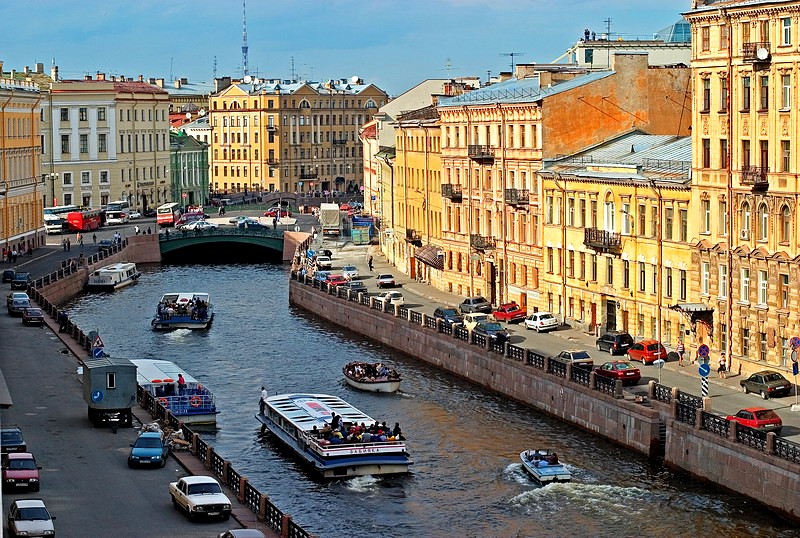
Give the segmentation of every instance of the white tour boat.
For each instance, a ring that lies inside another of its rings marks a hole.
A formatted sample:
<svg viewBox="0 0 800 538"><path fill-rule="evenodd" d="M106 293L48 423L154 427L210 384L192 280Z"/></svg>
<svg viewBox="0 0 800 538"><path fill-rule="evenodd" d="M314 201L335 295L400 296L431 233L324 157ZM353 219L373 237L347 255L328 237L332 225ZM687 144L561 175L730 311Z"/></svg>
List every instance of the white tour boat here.
<svg viewBox="0 0 800 538"><path fill-rule="evenodd" d="M520 453L520 458L525 469L538 481L543 484L547 484L553 482L569 482L571 479L571 473L564 463L560 462L555 452L549 449L534 449L524 451Z"/></svg>
<svg viewBox="0 0 800 538"><path fill-rule="evenodd" d="M262 424L262 430L267 429L325 478L343 478L357 476L406 473L412 462L402 437L386 436L365 442L350 442L328 434L329 440L325 438L334 413L347 432L352 425L374 425L376 421L338 397L324 394L283 394L268 397L264 414L259 413L255 416Z"/></svg>
<svg viewBox="0 0 800 538"><path fill-rule="evenodd" d="M180 421L188 424L205 425L215 425L218 412L216 406L214 395L196 379L172 362L163 360L136 359L130 361L137 366L137 379L138 385L155 397L161 405L169 409ZM179 374L184 378L185 387L181 389L178 385Z"/></svg>
<svg viewBox="0 0 800 538"><path fill-rule="evenodd" d="M154 330L192 329L208 329L213 321L213 310L209 293L193 292L164 293L158 304L156 315L151 321L151 325Z"/></svg>
<svg viewBox="0 0 800 538"><path fill-rule="evenodd" d="M371 363L359 361L354 361L347 364L343 367L343 372L346 382L351 386L358 389L373 392L382 392L389 393L398 391L400 387L401 377L397 371L389 368L384 363Z"/></svg>
<svg viewBox="0 0 800 538"><path fill-rule="evenodd" d="M140 276L135 264L131 262L120 262L103 267L92 272L89 276L87 284L87 288L91 290L102 290L111 291L135 283Z"/></svg>

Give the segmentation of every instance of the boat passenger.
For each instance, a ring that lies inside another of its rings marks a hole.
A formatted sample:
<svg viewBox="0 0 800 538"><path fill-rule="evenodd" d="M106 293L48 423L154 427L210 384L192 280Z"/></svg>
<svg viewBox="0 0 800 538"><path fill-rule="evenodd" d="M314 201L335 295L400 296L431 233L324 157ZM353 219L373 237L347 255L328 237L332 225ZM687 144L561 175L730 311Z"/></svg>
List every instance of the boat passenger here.
<svg viewBox="0 0 800 538"><path fill-rule="evenodd" d="M372 435L368 432L364 432L361 436L361 441L365 443L368 443L373 441Z"/></svg>
<svg viewBox="0 0 800 538"><path fill-rule="evenodd" d="M331 419L331 423L330 425L332 430L337 430L339 426L339 421L340 417L334 412L332 412Z"/></svg>
<svg viewBox="0 0 800 538"><path fill-rule="evenodd" d="M402 436L401 429L399 425L399 422L396 422L393 430L392 433L395 438L399 440L404 440L404 437Z"/></svg>
<svg viewBox="0 0 800 538"><path fill-rule="evenodd" d="M318 439L320 434L320 433L316 425L315 425L312 427L311 434L315 439Z"/></svg>

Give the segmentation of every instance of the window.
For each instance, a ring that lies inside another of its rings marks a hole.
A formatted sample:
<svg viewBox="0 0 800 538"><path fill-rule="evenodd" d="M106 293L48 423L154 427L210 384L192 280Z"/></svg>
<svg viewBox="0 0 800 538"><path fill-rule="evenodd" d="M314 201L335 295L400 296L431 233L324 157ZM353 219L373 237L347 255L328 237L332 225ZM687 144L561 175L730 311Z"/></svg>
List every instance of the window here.
<svg viewBox="0 0 800 538"><path fill-rule="evenodd" d="M768 280L768 272L765 270L759 270L758 283L758 305L767 305Z"/></svg>
<svg viewBox="0 0 800 538"><path fill-rule="evenodd" d="M723 25L719 27L720 37L720 41L719 50L725 50L728 48L729 42L730 29L727 25Z"/></svg>
<svg viewBox="0 0 800 538"><path fill-rule="evenodd" d="M609 285L614 285L614 280L613 275L614 271L613 258L608 256L606 259L606 283Z"/></svg>
<svg viewBox="0 0 800 538"><path fill-rule="evenodd" d="M791 45L792 41L792 33L791 18L787 17L781 19L782 29L782 45Z"/></svg>
<svg viewBox="0 0 800 538"><path fill-rule="evenodd" d="M655 263L652 266L652 287L651 291L652 295L657 293L658 285L658 267Z"/></svg>
<svg viewBox="0 0 800 538"><path fill-rule="evenodd" d="M673 294L673 271L671 267L665 269L666 274L665 297L671 298Z"/></svg>
<svg viewBox="0 0 800 538"><path fill-rule="evenodd" d="M88 119L88 109L85 107L80 107L79 110L79 121L87 121Z"/></svg>
<svg viewBox="0 0 800 538"><path fill-rule="evenodd" d="M688 210L684 209L679 210L680 216L680 241L685 242L688 240Z"/></svg>
<svg viewBox="0 0 800 538"><path fill-rule="evenodd" d="M575 226L575 199L570 197L567 201L568 206L567 209L567 226Z"/></svg>
<svg viewBox="0 0 800 538"><path fill-rule="evenodd" d="M710 204L710 200L701 200L701 210L702 226L701 233L710 233L710 223L711 217Z"/></svg>
<svg viewBox="0 0 800 538"><path fill-rule="evenodd" d="M768 110L769 106L769 76L760 76L760 111L764 111Z"/></svg>
<svg viewBox="0 0 800 538"><path fill-rule="evenodd" d="M73 197L71 193L64 193L63 198L63 204L66 205L72 205Z"/></svg>
<svg viewBox="0 0 800 538"><path fill-rule="evenodd" d="M680 284L680 300L686 300L687 296L687 274L686 270L679 270Z"/></svg>
<svg viewBox="0 0 800 538"><path fill-rule="evenodd" d="M580 274L580 278L581 280L585 280L586 274L586 255L584 252L580 252L579 255Z"/></svg>
<svg viewBox="0 0 800 538"><path fill-rule="evenodd" d="M651 224L650 237L656 237L658 232L659 221L658 214L658 208L652 205L651 210Z"/></svg>
<svg viewBox="0 0 800 538"><path fill-rule="evenodd" d="M99 134L98 137L98 151L102 153L108 152L107 151L107 135L105 134Z"/></svg>
<svg viewBox="0 0 800 538"><path fill-rule="evenodd" d="M728 105L729 94L728 87L728 78L721 78L720 81L721 86L720 93L720 107L719 111L722 113L727 113Z"/></svg>
<svg viewBox="0 0 800 538"><path fill-rule="evenodd" d="M710 27L705 26L701 28L701 50L705 52L710 50Z"/></svg>
<svg viewBox="0 0 800 538"><path fill-rule="evenodd" d="M106 121L106 108L104 107L98 107L97 112L98 117L98 121Z"/></svg>
<svg viewBox="0 0 800 538"><path fill-rule="evenodd" d="M548 247L547 250L548 273L553 273L554 271L554 251L553 247Z"/></svg>
<svg viewBox="0 0 800 538"><path fill-rule="evenodd" d="M751 107L751 79L748 75L742 78L742 111L749 111Z"/></svg>
<svg viewBox="0 0 800 538"><path fill-rule="evenodd" d="M781 110L789 110L791 106L791 75L787 74L781 76L782 83L781 106Z"/></svg>
<svg viewBox="0 0 800 538"><path fill-rule="evenodd" d="M781 210L780 218L780 222L779 239L781 243L788 243L789 241L791 221L790 218L790 211L788 206L783 206Z"/></svg>
<svg viewBox="0 0 800 538"><path fill-rule="evenodd" d="M749 356L750 344L750 333L748 328L741 328L741 335L740 339L741 343L741 354L745 357Z"/></svg>
<svg viewBox="0 0 800 538"><path fill-rule="evenodd" d="M590 212L591 210L590 219L590 227L597 228L597 200L592 200L590 204Z"/></svg>
<svg viewBox="0 0 800 538"><path fill-rule="evenodd" d="M768 350L767 343L767 334L762 331L759 335L759 360L766 363Z"/></svg>
<svg viewBox="0 0 800 538"><path fill-rule="evenodd" d="M546 224L554 224L554 219L553 215L554 211L554 201L553 196L546 196Z"/></svg>
<svg viewBox="0 0 800 538"><path fill-rule="evenodd" d="M780 292L779 299L779 307L783 309L788 309L789 305L789 274L783 273L779 275Z"/></svg>
<svg viewBox="0 0 800 538"><path fill-rule="evenodd" d="M702 262L701 267L701 294L705 295L709 295L710 281L710 264L707 262Z"/></svg>
<svg viewBox="0 0 800 538"><path fill-rule="evenodd" d="M67 108L60 108L60 120L63 121L68 121L69 117L69 109Z"/></svg>
<svg viewBox="0 0 800 538"><path fill-rule="evenodd" d="M708 78L703 78L702 81L702 107L700 111L702 113L706 113L710 111L711 105L711 80Z"/></svg>
<svg viewBox="0 0 800 538"><path fill-rule="evenodd" d="M81 183L82 185L86 185L91 183L90 178L90 172L88 171L84 171L82 172L81 173Z"/></svg>
<svg viewBox="0 0 800 538"><path fill-rule="evenodd" d="M743 169L750 166L751 160L751 145L750 140L742 140L742 156L741 161L742 159L741 165Z"/></svg>
<svg viewBox="0 0 800 538"><path fill-rule="evenodd" d="M759 235L758 239L761 241L766 241L768 237L769 219L769 215L768 210L766 204L761 204L758 211L759 219L758 223L759 225Z"/></svg>
<svg viewBox="0 0 800 538"><path fill-rule="evenodd" d="M702 139L702 168L710 168L711 164L711 140L706 138Z"/></svg>
<svg viewBox="0 0 800 538"><path fill-rule="evenodd" d="M728 335L727 324L721 322L719 331L720 337L720 351L726 351L728 343Z"/></svg>
<svg viewBox="0 0 800 538"><path fill-rule="evenodd" d="M69 153L70 151L70 142L69 135L61 135L61 153Z"/></svg>
<svg viewBox="0 0 800 538"><path fill-rule="evenodd" d="M623 260L623 288L628 289L630 288L630 260Z"/></svg>
<svg viewBox="0 0 800 538"><path fill-rule="evenodd" d="M765 174L768 170L769 164L769 140L760 140L759 143L760 157L759 164Z"/></svg>
<svg viewBox="0 0 800 538"><path fill-rule="evenodd" d="M724 169L728 167L728 139L720 139L720 167Z"/></svg>
<svg viewBox="0 0 800 538"><path fill-rule="evenodd" d="M790 172L791 160L791 145L790 140L781 140L781 172Z"/></svg>
<svg viewBox="0 0 800 538"><path fill-rule="evenodd" d="M639 285L639 291L643 293L646 289L646 264L643 262L638 262L639 270L639 277L638 281Z"/></svg>
<svg viewBox="0 0 800 538"><path fill-rule="evenodd" d="M86 134L80 134L79 137L79 141L80 153L88 153L88 135Z"/></svg>
<svg viewBox="0 0 800 538"><path fill-rule="evenodd" d="M99 174L99 183L104 184L105 182L105 184L109 183L109 172L107 171L100 171Z"/></svg>
<svg viewBox="0 0 800 538"><path fill-rule="evenodd" d="M614 232L616 230L615 223L615 204L613 200L607 200L604 204L604 229L608 231Z"/></svg>
<svg viewBox="0 0 800 538"><path fill-rule="evenodd" d="M597 264L597 255L592 253L591 258L591 280L594 282L598 281L597 280L598 267Z"/></svg>
<svg viewBox="0 0 800 538"><path fill-rule="evenodd" d="M727 299L728 274L728 269L727 265L719 265L718 268L718 297L722 299Z"/></svg>
<svg viewBox="0 0 800 538"><path fill-rule="evenodd" d="M630 234L631 232L630 221L631 217L630 210L630 203L623 203L621 213L622 211L621 221L622 219L622 228L621 230L623 234Z"/></svg>
<svg viewBox="0 0 800 538"><path fill-rule="evenodd" d="M750 272L749 268L741 268L740 273L740 302L749 302L750 282Z"/></svg>
<svg viewBox="0 0 800 538"><path fill-rule="evenodd" d="M72 181L72 173L70 172L64 172L62 176L63 180L63 185L66 186L72 186L73 182ZM64 202L65 205L69 205L65 200Z"/></svg>
<svg viewBox="0 0 800 538"><path fill-rule="evenodd" d="M637 212L639 220L638 228L635 232L640 235L644 235L646 227L646 210L645 205L641 204L638 207L638 212Z"/></svg>
<svg viewBox="0 0 800 538"><path fill-rule="evenodd" d="M751 215L750 208L749 204L745 202L742 207L742 232L749 232L751 224L750 219L751 221Z"/></svg>
<svg viewBox="0 0 800 538"><path fill-rule="evenodd" d="M664 231L664 240L672 240L673 236L673 208L665 208Z"/></svg>
<svg viewBox="0 0 800 538"><path fill-rule="evenodd" d="M728 224L727 203L722 199L719 203L719 217L720 235L725 236L727 235Z"/></svg>

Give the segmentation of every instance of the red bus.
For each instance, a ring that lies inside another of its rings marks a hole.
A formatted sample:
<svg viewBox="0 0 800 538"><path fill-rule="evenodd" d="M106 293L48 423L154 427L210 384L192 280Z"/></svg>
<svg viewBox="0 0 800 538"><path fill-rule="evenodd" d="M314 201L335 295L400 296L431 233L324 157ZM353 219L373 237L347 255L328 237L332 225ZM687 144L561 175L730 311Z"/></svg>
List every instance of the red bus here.
<svg viewBox="0 0 800 538"><path fill-rule="evenodd" d="M176 203L165 203L157 208L156 212L157 214L157 224L163 227L174 226L176 222L180 217L181 212L180 209L180 204Z"/></svg>
<svg viewBox="0 0 800 538"><path fill-rule="evenodd" d="M68 213L66 217L68 229L72 231L79 231L84 232L98 229L101 225L102 217L100 209L87 209L89 210L76 211Z"/></svg>

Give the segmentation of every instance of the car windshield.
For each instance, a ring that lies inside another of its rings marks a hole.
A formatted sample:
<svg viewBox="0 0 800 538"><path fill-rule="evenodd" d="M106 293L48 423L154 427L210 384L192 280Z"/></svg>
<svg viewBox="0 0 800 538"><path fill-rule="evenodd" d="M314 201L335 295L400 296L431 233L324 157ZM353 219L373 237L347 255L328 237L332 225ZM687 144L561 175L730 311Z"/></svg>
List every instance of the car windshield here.
<svg viewBox="0 0 800 538"><path fill-rule="evenodd" d="M660 345L661 344L651 344L647 346L647 350L650 351L656 351L659 349Z"/></svg>
<svg viewBox="0 0 800 538"><path fill-rule="evenodd" d="M786 379L779 373L772 373L764 376L764 380L765 382L776 381L783 381Z"/></svg>
<svg viewBox="0 0 800 538"><path fill-rule="evenodd" d="M15 278L15 279L19 280L23 280L28 278L29 274L27 273L16 273Z"/></svg>
<svg viewBox="0 0 800 538"><path fill-rule="evenodd" d="M541 321L542 320L547 320L552 319L555 317L551 314L544 314L540 316Z"/></svg>
<svg viewBox="0 0 800 538"><path fill-rule="evenodd" d="M754 413L756 418L760 420L764 420L779 419L778 415L772 410L768 409L758 410Z"/></svg>
<svg viewBox="0 0 800 538"><path fill-rule="evenodd" d="M348 265L343 267L343 271L355 271L357 267Z"/></svg>
<svg viewBox="0 0 800 538"><path fill-rule="evenodd" d="M470 300L473 304L478 303L485 303L487 302L485 298L481 297L475 297Z"/></svg>
<svg viewBox="0 0 800 538"><path fill-rule="evenodd" d="M577 352L572 352L571 355L573 360L578 359L585 359L590 358L589 354L587 352L583 351L575 351Z"/></svg>
<svg viewBox="0 0 800 538"><path fill-rule="evenodd" d="M50 519L49 515L47 511L44 507L28 507L26 508L20 508L16 518L18 520L48 520Z"/></svg>
<svg viewBox="0 0 800 538"><path fill-rule="evenodd" d="M4 432L0 435L0 439L3 445L21 443L23 440L22 436L20 432L12 431Z"/></svg>
<svg viewBox="0 0 800 538"><path fill-rule="evenodd" d="M632 369L633 367L631 364L627 363L617 363L612 365L613 368L617 370L621 370Z"/></svg>
<svg viewBox="0 0 800 538"><path fill-rule="evenodd" d="M8 469L13 470L35 470L37 467L35 463L32 459L14 459L8 461Z"/></svg>
<svg viewBox="0 0 800 538"><path fill-rule="evenodd" d="M502 326L498 323L488 322L490 323L484 323L483 327L488 331L503 331Z"/></svg>
<svg viewBox="0 0 800 538"><path fill-rule="evenodd" d="M622 334L624 335L619 335L619 342L622 344L632 344L633 340L631 336L627 334Z"/></svg>
<svg viewBox="0 0 800 538"><path fill-rule="evenodd" d="M42 315L42 311L40 309L36 308L29 308L27 309L26 310L26 314L29 316L40 316Z"/></svg>
<svg viewBox="0 0 800 538"><path fill-rule="evenodd" d="M451 316L459 316L459 313L454 309L444 309L441 311L442 315L450 317Z"/></svg>
<svg viewBox="0 0 800 538"><path fill-rule="evenodd" d="M378 279L393 279L393 276L390 274L382 274L378 276Z"/></svg>
<svg viewBox="0 0 800 538"><path fill-rule="evenodd" d="M201 484L190 484L188 490L188 494L192 495L197 494L210 494L221 493L221 489L219 485L214 483L203 483Z"/></svg>
<svg viewBox="0 0 800 538"><path fill-rule="evenodd" d="M148 437L144 438L139 438L135 443L135 448L161 448L162 444L160 439L152 437Z"/></svg>

